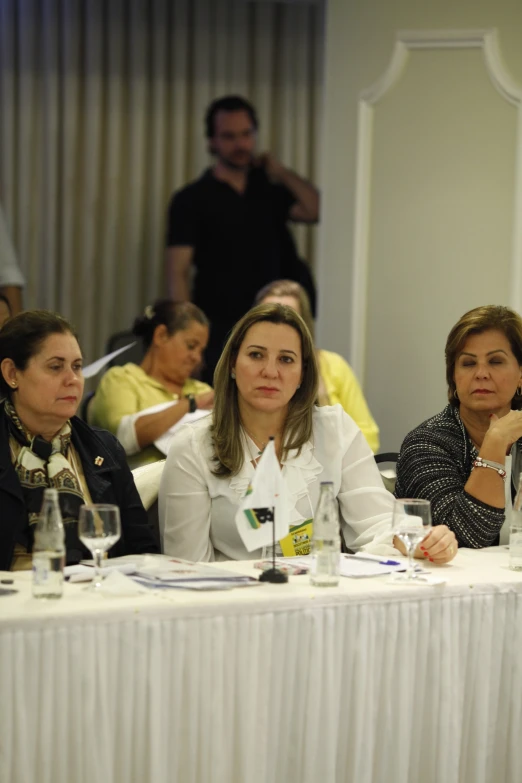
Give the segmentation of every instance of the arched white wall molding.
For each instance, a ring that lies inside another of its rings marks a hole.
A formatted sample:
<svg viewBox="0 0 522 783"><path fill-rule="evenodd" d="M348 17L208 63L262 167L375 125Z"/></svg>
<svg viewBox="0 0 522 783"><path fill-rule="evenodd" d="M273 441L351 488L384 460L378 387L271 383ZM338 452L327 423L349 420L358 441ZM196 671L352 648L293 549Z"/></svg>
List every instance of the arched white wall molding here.
<svg viewBox="0 0 522 783"><path fill-rule="evenodd" d="M514 210L511 267L511 307L522 313L522 88L515 83L502 62L496 30L450 30L399 31L390 63L385 73L369 88L360 95L358 114L354 242L353 252L352 319L350 360L358 377L363 381L365 368L368 264L368 250L370 230L370 193L372 169L373 134L373 121L374 107L400 79L408 62L410 50L425 49L454 49L473 48L482 50L487 73L494 87L503 98L517 108L517 137Z"/></svg>

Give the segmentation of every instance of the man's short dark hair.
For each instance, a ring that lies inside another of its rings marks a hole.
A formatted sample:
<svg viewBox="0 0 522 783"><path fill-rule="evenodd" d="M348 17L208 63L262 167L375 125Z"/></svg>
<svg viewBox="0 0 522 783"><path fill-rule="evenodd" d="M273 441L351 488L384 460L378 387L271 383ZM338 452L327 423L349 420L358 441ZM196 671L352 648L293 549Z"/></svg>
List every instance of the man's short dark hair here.
<svg viewBox="0 0 522 783"><path fill-rule="evenodd" d="M211 138L215 133L214 122L216 114L220 111L230 112L245 111L249 116L255 130L258 130L258 120L256 111L251 103L239 96L231 96L221 97L213 101L208 108L205 117L205 129L207 138Z"/></svg>

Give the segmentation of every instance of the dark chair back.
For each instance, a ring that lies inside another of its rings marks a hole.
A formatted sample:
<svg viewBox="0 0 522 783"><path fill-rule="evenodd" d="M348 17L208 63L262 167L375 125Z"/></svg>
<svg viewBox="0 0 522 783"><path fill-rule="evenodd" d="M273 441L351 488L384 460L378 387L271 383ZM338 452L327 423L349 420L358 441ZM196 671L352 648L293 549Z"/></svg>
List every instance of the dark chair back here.
<svg viewBox="0 0 522 783"><path fill-rule="evenodd" d="M94 391L89 391L84 397L80 405L79 416L82 420L88 423L88 408L91 401L95 393Z"/></svg>
<svg viewBox="0 0 522 783"><path fill-rule="evenodd" d="M132 362L136 364L140 364L144 356L144 352L142 342L130 331L122 331L114 334L108 339L106 347L106 355L132 343L136 343L132 347L117 356L109 362L108 367L119 366Z"/></svg>
<svg viewBox="0 0 522 783"><path fill-rule="evenodd" d="M388 463L390 463L390 468L386 470L381 470L381 478L386 489L393 494L395 490L396 476L395 466L399 456L398 452L385 452L387 453L376 454L374 457L377 465Z"/></svg>
<svg viewBox="0 0 522 783"><path fill-rule="evenodd" d="M390 462L396 463L400 454L396 452L385 452L387 453L375 454L375 460L377 464L385 463Z"/></svg>

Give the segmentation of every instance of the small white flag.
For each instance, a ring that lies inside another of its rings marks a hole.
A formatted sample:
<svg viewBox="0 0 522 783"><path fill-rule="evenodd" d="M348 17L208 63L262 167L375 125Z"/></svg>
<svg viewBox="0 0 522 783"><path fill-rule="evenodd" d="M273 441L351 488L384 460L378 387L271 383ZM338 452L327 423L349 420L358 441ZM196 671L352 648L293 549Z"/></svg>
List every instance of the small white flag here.
<svg viewBox="0 0 522 783"><path fill-rule="evenodd" d="M273 540L273 524L275 524L275 537L277 542L286 536L289 531L285 486L275 449L274 441L270 440L260 458L254 475L235 517L237 528L243 543L249 552L271 544Z"/></svg>

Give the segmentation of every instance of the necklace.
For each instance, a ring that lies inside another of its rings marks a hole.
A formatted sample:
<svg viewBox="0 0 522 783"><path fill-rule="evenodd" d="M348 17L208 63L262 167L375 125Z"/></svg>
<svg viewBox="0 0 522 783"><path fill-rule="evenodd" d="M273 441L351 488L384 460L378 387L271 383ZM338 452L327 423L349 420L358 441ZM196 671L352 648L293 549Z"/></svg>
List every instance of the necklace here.
<svg viewBox="0 0 522 783"><path fill-rule="evenodd" d="M246 428L242 425L244 432L248 435L250 439L258 450L258 454L256 458L252 453L252 451L249 443L246 444L250 455L252 457L251 462L255 470L260 458L269 442L269 440L261 444L261 450L258 443ZM277 457L281 469L283 468L283 464L281 463L279 454Z"/></svg>
<svg viewBox="0 0 522 783"><path fill-rule="evenodd" d="M245 432L249 437L252 441L258 450L258 456L261 456L269 441L262 442L258 442L254 436L250 433L244 425L242 425Z"/></svg>

